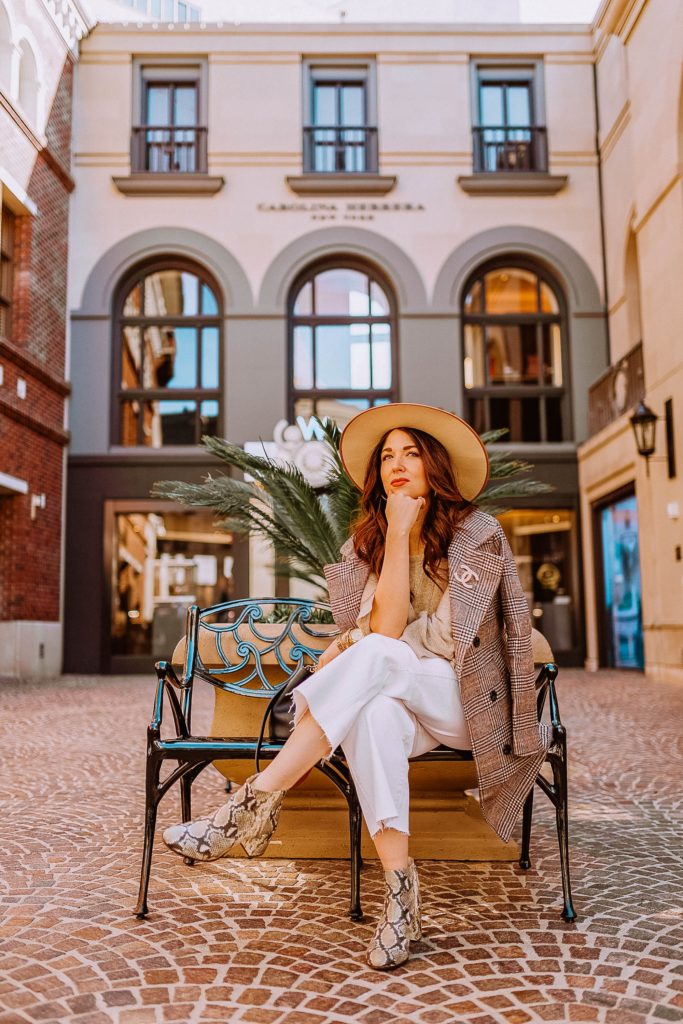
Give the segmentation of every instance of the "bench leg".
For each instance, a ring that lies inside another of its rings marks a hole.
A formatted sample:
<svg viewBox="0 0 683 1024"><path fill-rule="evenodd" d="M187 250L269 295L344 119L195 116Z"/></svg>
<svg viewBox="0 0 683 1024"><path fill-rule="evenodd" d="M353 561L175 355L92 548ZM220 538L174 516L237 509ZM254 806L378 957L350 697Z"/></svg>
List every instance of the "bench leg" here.
<svg viewBox="0 0 683 1024"><path fill-rule="evenodd" d="M552 757L551 762L557 796L556 811L556 817L562 880L564 905L561 916L565 921L574 922L578 918L572 903L569 861L568 811L567 761L566 754L566 739L563 735L560 744L560 754Z"/></svg>
<svg viewBox="0 0 683 1024"><path fill-rule="evenodd" d="M154 836L159 798L159 781L162 758L148 752L146 767L146 793L144 843L138 900L134 913L137 918L144 918L148 913L147 898L151 869Z"/></svg>
<svg viewBox="0 0 683 1024"><path fill-rule="evenodd" d="M361 855L361 836L362 814L355 790L352 790L349 801L350 844L351 898L349 914L350 918L355 921L365 920L362 912L360 891L361 887L360 875L362 862Z"/></svg>
<svg viewBox="0 0 683 1024"><path fill-rule="evenodd" d="M180 779L181 821L186 822L191 821L192 815L191 789L193 783L200 773L206 767L206 763L201 763L196 766ZM195 863L194 859L190 857L184 857L183 861L186 865L191 866Z"/></svg>
<svg viewBox="0 0 683 1024"><path fill-rule="evenodd" d="M519 864L520 868L527 870L531 867L530 855L530 845L534 795L535 783L534 783L525 801L523 809L522 844L521 854Z"/></svg>

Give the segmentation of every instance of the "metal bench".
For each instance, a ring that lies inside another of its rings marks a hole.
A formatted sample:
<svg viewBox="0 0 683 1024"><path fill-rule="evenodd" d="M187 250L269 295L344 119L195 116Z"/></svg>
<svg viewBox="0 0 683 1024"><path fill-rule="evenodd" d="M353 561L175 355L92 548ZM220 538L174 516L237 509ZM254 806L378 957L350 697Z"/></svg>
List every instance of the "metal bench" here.
<svg viewBox="0 0 683 1024"><path fill-rule="evenodd" d="M192 700L195 683L200 679L223 691L260 701L272 699L274 694L301 665L315 662L338 631L331 621L329 604L288 598L235 600L202 609L195 605L189 607L182 669L178 674L169 660L156 662L157 687L152 718L147 730L145 832L139 894L135 915L146 916L157 808L162 798L178 783L183 822L191 819L191 785L204 768L215 761L240 760L256 756L259 736L195 736L192 732ZM551 660L541 664L536 682L538 718L540 722L547 697L555 742L545 758L552 768L552 784L539 772L536 782L555 807L564 903L561 916L567 921L577 920L571 897L569 865L566 732L561 722L555 686L558 668ZM350 838L350 918L362 920L360 893L362 815L352 778L340 747L316 766L344 796L348 807ZM520 867L528 870L534 793L533 786L524 804ZM473 761L472 751L439 747L413 760L420 761ZM175 731L169 738L161 736L164 697L169 705ZM273 759L283 744L266 740L260 744L260 756ZM178 764L162 781L161 766L169 760ZM274 608L286 618L273 622ZM260 715L267 705L259 703Z"/></svg>

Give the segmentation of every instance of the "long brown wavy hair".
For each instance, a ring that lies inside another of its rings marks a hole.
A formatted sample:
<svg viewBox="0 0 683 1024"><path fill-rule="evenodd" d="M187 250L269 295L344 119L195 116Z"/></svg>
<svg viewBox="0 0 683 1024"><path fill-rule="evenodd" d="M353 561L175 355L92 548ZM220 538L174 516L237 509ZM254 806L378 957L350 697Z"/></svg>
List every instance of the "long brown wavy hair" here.
<svg viewBox="0 0 683 1024"><path fill-rule="evenodd" d="M439 564L446 556L455 530L472 508L472 503L463 499L457 488L449 456L444 446L433 436L421 430L405 427L399 428L409 435L415 444L423 461L424 472L430 491L420 536L425 546L423 563L424 571L434 583L443 587L448 572L442 567L439 573ZM372 571L379 575L382 566L388 524L385 510L386 496L381 478L381 454L390 430L383 436L371 453L366 472L359 513L352 526L356 554L370 565Z"/></svg>

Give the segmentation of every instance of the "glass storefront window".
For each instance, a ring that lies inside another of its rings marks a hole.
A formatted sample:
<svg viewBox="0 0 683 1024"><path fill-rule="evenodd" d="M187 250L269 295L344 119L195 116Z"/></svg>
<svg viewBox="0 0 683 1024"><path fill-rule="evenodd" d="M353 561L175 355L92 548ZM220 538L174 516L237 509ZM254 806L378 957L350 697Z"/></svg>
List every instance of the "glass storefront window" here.
<svg viewBox="0 0 683 1024"><path fill-rule="evenodd" d="M152 659L170 656L179 639L184 635L187 607L194 603L205 606L229 600L235 596L233 582L233 539L231 535L217 532L213 526L214 517L211 512L120 512L114 515L111 575L111 656L148 656Z"/></svg>
<svg viewBox="0 0 683 1024"><path fill-rule="evenodd" d="M531 611L533 624L547 639L556 657L570 654L578 647L578 583L575 514L573 510L557 508L538 510L514 510L501 514L500 520L513 552L524 591Z"/></svg>
<svg viewBox="0 0 683 1024"><path fill-rule="evenodd" d="M642 669L644 665L641 586L639 562L638 512L635 494L613 502L600 510L600 527L602 554L602 586L604 598L602 612L606 659L609 667Z"/></svg>

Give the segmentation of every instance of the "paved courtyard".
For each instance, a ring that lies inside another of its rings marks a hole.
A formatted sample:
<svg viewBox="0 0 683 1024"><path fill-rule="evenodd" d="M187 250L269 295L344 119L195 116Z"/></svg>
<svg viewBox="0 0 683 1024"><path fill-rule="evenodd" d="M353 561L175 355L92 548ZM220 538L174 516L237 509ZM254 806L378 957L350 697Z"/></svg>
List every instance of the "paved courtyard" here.
<svg viewBox="0 0 683 1024"><path fill-rule="evenodd" d="M426 932L408 964L387 975L366 969L362 958L380 903L380 871L373 862L363 874L365 923L351 923L346 916L348 867L344 861L224 861L187 868L161 845L156 849L148 920L131 916L137 890L142 822L144 732L152 701L152 678L65 678L60 681L0 685L3 781L0 953L0 1021L147 1024L166 1022L253 1022L257 1024L386 1024L403 1021L424 1024L523 1024L527 1022L592 1021L619 1024L683 1020L683 824L681 774L683 767L683 687L649 682L637 673L562 671L559 698L570 741L570 832L577 925L563 923L554 816L544 796L537 790L531 871L525 873L514 863L420 862ZM195 811L204 812L221 798L220 778L209 770L196 785ZM161 808L161 827L177 818L177 798Z"/></svg>

